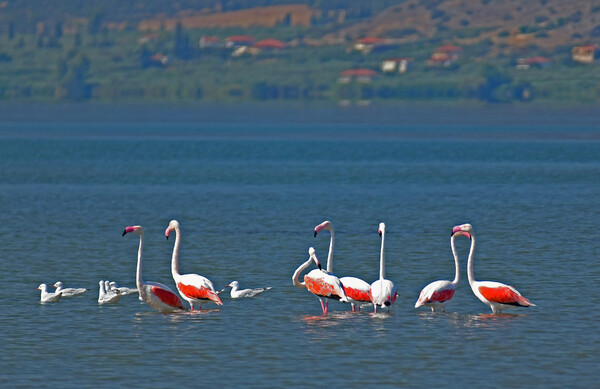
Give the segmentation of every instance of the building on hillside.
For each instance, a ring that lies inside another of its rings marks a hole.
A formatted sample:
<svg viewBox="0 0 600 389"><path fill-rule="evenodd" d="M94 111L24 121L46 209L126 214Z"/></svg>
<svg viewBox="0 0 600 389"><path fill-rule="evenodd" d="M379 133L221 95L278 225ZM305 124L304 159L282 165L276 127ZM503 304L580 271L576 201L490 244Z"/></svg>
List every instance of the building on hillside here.
<svg viewBox="0 0 600 389"><path fill-rule="evenodd" d="M225 46L226 48L235 49L239 47L252 45L255 41L255 38L251 36L243 35L234 35L236 36L231 36L226 38L225 41Z"/></svg>
<svg viewBox="0 0 600 389"><path fill-rule="evenodd" d="M202 36L199 40L199 48L202 49L213 48L220 47L221 45L219 38L215 36Z"/></svg>
<svg viewBox="0 0 600 389"><path fill-rule="evenodd" d="M412 62L412 58L390 58L382 61L381 65L381 69L383 73L394 73L396 72L402 74L406 72L409 69Z"/></svg>
<svg viewBox="0 0 600 389"><path fill-rule="evenodd" d="M354 51L358 51L364 54L368 54L372 51L378 47L383 46L385 43L384 39L376 37L365 37L356 40L352 47Z"/></svg>
<svg viewBox="0 0 600 389"><path fill-rule="evenodd" d="M572 57L573 61L581 63L588 64L593 63L595 60L597 46L593 44L586 45L576 46L572 48Z"/></svg>
<svg viewBox="0 0 600 389"><path fill-rule="evenodd" d="M264 39L254 43L251 47L261 50L281 50L287 48L287 45L283 42L279 40L271 38L267 38L269 39Z"/></svg>
<svg viewBox="0 0 600 389"><path fill-rule="evenodd" d="M444 67L448 67L454 64L461 56L464 50L460 47L452 45L445 45L439 47L434 50L430 58L428 59L427 63L429 66Z"/></svg>
<svg viewBox="0 0 600 389"><path fill-rule="evenodd" d="M348 83L352 81L355 81L363 83L367 83L371 81L378 76L378 73L370 69L362 68L358 68L356 69L349 69L341 72L338 79L338 83Z"/></svg>
<svg viewBox="0 0 600 389"><path fill-rule="evenodd" d="M547 68L552 64L552 60L548 58L539 56L533 56L535 57L523 58L519 59L517 62L516 68L520 70L525 70L529 69L533 67L540 68Z"/></svg>

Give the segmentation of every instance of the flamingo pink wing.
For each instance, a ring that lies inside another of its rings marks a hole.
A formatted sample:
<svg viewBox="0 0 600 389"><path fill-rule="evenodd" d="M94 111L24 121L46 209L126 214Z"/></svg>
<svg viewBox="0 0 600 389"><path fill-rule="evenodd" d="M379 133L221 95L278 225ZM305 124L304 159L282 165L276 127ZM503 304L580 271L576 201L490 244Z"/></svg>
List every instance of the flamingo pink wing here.
<svg viewBox="0 0 600 389"><path fill-rule="evenodd" d="M186 285L182 283L179 283L178 286L179 291L190 298L197 299L207 299L213 301L219 305L223 305L221 300L217 294L209 289L205 287L198 287L191 285Z"/></svg>
<svg viewBox="0 0 600 389"><path fill-rule="evenodd" d="M444 289L446 290L436 291L434 292L431 297L428 301L444 302L445 301L450 300L453 296L456 290L452 289Z"/></svg>
<svg viewBox="0 0 600 389"><path fill-rule="evenodd" d="M158 297L162 302L170 306L182 309L186 309L181 301L178 296L171 292L156 286L152 286L152 293Z"/></svg>
<svg viewBox="0 0 600 389"><path fill-rule="evenodd" d="M344 285L344 290L347 296L348 297L356 301L363 301L370 302L371 300L369 293L369 291L365 291L345 286Z"/></svg>
<svg viewBox="0 0 600 389"><path fill-rule="evenodd" d="M307 289L312 293L318 296L329 297L327 296L336 295L334 291L334 286L326 282L322 279L316 279L309 277L305 276L304 279Z"/></svg>
<svg viewBox="0 0 600 389"><path fill-rule="evenodd" d="M494 288L482 286L479 287L479 292L489 301L502 304L513 305L529 306L533 305L529 300L514 291L514 290L507 286Z"/></svg>

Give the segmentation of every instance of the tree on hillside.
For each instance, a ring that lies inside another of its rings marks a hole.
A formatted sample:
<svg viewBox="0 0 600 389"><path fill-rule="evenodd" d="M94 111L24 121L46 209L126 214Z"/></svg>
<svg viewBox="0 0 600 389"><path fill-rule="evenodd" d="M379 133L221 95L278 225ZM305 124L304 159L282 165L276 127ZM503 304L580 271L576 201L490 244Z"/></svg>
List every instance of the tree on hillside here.
<svg viewBox="0 0 600 389"><path fill-rule="evenodd" d="M66 99L79 101L91 97L91 85L87 84L87 79L90 67L90 62L88 57L84 54L71 51L65 60L59 61L58 72L59 82L54 96L59 99Z"/></svg>

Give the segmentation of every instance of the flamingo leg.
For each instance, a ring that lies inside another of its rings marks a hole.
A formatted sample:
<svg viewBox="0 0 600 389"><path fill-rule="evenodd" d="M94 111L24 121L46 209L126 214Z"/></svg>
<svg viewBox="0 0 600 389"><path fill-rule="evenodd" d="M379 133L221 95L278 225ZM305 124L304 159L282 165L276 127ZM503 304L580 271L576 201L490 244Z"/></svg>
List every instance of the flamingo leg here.
<svg viewBox="0 0 600 389"><path fill-rule="evenodd" d="M355 312L356 311L355 306L354 304L351 304L352 308L352 312Z"/></svg>
<svg viewBox="0 0 600 389"><path fill-rule="evenodd" d="M328 301L325 301L325 304L321 298L319 298L321 304L323 315L327 315L328 309Z"/></svg>

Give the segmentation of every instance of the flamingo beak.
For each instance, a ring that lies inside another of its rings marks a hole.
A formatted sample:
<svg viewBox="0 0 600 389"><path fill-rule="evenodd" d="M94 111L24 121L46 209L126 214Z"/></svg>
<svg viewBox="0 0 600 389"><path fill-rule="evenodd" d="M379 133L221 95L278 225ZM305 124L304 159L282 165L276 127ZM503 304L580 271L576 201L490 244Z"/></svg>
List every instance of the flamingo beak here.
<svg viewBox="0 0 600 389"><path fill-rule="evenodd" d="M318 233L317 231L314 231L314 237L316 237Z"/></svg>
<svg viewBox="0 0 600 389"><path fill-rule="evenodd" d="M125 229L122 234L122 236L125 236L127 233L127 229Z"/></svg>

